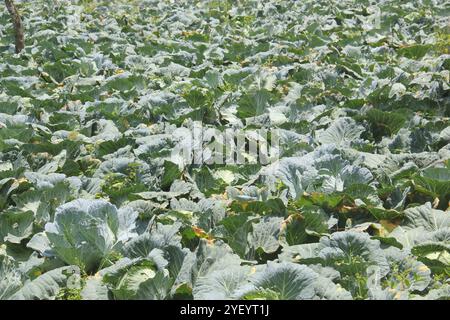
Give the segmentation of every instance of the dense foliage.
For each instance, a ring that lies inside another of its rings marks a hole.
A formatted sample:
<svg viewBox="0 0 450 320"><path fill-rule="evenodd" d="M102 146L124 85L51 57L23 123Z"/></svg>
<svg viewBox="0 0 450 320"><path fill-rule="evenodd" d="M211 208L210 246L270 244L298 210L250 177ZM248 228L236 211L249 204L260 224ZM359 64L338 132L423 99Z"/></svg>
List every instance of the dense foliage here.
<svg viewBox="0 0 450 320"><path fill-rule="evenodd" d="M449 2L440 0L378 1L323 0L173 1L154 0L100 1L38 0L15 2L23 17L26 37L25 50L15 55L12 24L6 9L0 10L0 299L439 299L450 298L450 218L448 209L450 198ZM179 128L191 128L195 121L201 121L205 127L250 129L279 128L282 149L279 161L270 164L198 165L171 162L170 153L180 137Z"/></svg>

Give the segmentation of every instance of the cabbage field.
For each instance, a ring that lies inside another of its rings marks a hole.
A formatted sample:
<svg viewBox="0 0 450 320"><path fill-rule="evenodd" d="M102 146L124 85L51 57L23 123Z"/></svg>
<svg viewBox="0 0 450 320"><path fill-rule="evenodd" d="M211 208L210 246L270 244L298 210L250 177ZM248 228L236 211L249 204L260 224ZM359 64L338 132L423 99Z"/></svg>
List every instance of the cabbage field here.
<svg viewBox="0 0 450 320"><path fill-rule="evenodd" d="M450 299L450 2L443 0L315 0L111 0L14 0L23 24L25 48L16 54L15 29L5 3L0 0L0 299L75 300L277 300L377 300Z"/></svg>

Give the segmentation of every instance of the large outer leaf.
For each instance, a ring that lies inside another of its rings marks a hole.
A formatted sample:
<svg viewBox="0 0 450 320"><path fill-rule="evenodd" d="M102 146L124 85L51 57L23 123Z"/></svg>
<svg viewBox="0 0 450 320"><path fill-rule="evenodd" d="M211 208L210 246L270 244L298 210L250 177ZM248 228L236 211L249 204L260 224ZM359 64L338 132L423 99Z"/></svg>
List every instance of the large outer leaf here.
<svg viewBox="0 0 450 320"><path fill-rule="evenodd" d="M320 241L321 247L318 256L322 259L324 264L335 268L343 275L355 275L358 273L364 274L369 266L377 266L380 270L380 275L386 275L389 271L389 265L383 252L380 248L379 240L372 240L368 234L350 231L344 232L335 232L329 237L322 237Z"/></svg>
<svg viewBox="0 0 450 320"><path fill-rule="evenodd" d="M328 278L321 276L320 275L316 282L315 288L316 296L314 299L329 300L352 300L352 295L338 284L336 285L333 281Z"/></svg>
<svg viewBox="0 0 450 320"><path fill-rule="evenodd" d="M114 206L102 200L76 200L59 207L56 211L55 221L46 225L45 232L56 255L68 264L78 265L88 271L94 271L111 252L117 240L117 236L119 225L117 210Z"/></svg>
<svg viewBox="0 0 450 320"><path fill-rule="evenodd" d="M102 278L98 275L96 275L88 278L84 287L81 292L81 297L85 300L110 300L109 293L107 286L102 282Z"/></svg>
<svg viewBox="0 0 450 320"><path fill-rule="evenodd" d="M261 273L256 275L250 286L246 288L242 296L250 295L261 290L269 290L275 293L280 300L293 300L312 299L315 295L315 283L318 279L318 275L308 267L301 265L285 262L279 264L271 262L269 262L265 270Z"/></svg>
<svg viewBox="0 0 450 320"><path fill-rule="evenodd" d="M415 187L418 191L428 194L435 198L435 197L439 198L441 202L444 202L444 207L445 209L446 201L450 201L450 169L446 168L428 168L422 172L422 175L418 175L414 177Z"/></svg>
<svg viewBox="0 0 450 320"><path fill-rule="evenodd" d="M181 236L177 235L180 227L180 223L176 223L172 225L165 225L159 224L150 232L145 232L138 236L136 236L129 241L123 246L122 251L125 256L132 258L144 257L148 256L153 249L157 248L163 250L170 246L179 246L181 240Z"/></svg>
<svg viewBox="0 0 450 320"><path fill-rule="evenodd" d="M109 288L113 294L115 299L161 300L165 298L169 293L173 281L169 276L169 272L165 269L167 262L163 257L163 251L154 248L147 258L140 258L132 259L124 258L120 260L114 265L101 271L100 275L103 275L103 281Z"/></svg>
<svg viewBox="0 0 450 320"><path fill-rule="evenodd" d="M8 211L0 213L0 243L5 242L20 243L24 239L30 236L33 232L33 228L34 216L32 211L18 212L11 211Z"/></svg>
<svg viewBox="0 0 450 320"><path fill-rule="evenodd" d="M21 275L20 274L11 258L4 254L0 253L0 300L5 300L12 296L14 293L22 287Z"/></svg>
<svg viewBox="0 0 450 320"><path fill-rule="evenodd" d="M318 142L322 144L334 144L340 147L348 147L353 142L359 138L364 129L362 126L356 124L356 122L351 118L344 117L338 119L324 131L320 133L317 137Z"/></svg>
<svg viewBox="0 0 450 320"><path fill-rule="evenodd" d="M327 223L328 217L322 209L313 207L306 207L301 210L301 213L290 215L283 223L282 239L291 246L314 241L318 237L322 234L328 231Z"/></svg>
<svg viewBox="0 0 450 320"><path fill-rule="evenodd" d="M227 243L240 257L245 258L249 250L248 234L252 229L252 223L256 218L248 215L250 213L241 213L237 215L231 215L225 218L220 221L220 227L215 230L216 236L224 239Z"/></svg>
<svg viewBox="0 0 450 320"><path fill-rule="evenodd" d="M214 244L210 243L203 239L201 239L199 245L194 253L188 253L184 259L175 283L176 288L183 286L185 286L191 290L194 288L198 279L207 277L215 271L224 271L230 268L240 267L241 261L240 257L233 253L229 246L220 241L216 241Z"/></svg>
<svg viewBox="0 0 450 320"><path fill-rule="evenodd" d="M253 223L253 230L249 237L248 241L251 247L255 250L261 249L266 253L272 253L276 251L280 246L279 239L280 232L281 230L282 218L276 217L272 217L263 220L258 223Z"/></svg>
<svg viewBox="0 0 450 320"><path fill-rule="evenodd" d="M222 270L217 270L197 279L196 283L193 289L193 293L194 299L203 300L218 300L235 299L238 293L247 282L251 272L251 267L245 267L235 266Z"/></svg>
<svg viewBox="0 0 450 320"><path fill-rule="evenodd" d="M426 203L426 204L405 210L405 214L404 227L410 229L417 228L421 227L428 231L435 231L441 228L450 227L450 216L446 213L440 210L433 209L430 203Z"/></svg>
<svg viewBox="0 0 450 320"><path fill-rule="evenodd" d="M61 289L66 287L67 283L70 278L79 274L79 268L74 266L69 266L56 269L47 272L32 281L25 282L23 286L19 291L15 293L12 299L19 300L50 300L55 298Z"/></svg>

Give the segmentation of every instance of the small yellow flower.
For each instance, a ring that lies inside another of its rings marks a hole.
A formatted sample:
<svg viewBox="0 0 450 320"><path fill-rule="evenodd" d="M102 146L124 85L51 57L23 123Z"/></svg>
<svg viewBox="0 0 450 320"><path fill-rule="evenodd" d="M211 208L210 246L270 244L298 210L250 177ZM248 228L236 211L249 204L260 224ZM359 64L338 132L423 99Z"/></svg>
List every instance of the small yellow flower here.
<svg viewBox="0 0 450 320"><path fill-rule="evenodd" d="M423 265L422 265L417 269L422 272L427 272L429 269L427 266Z"/></svg>
<svg viewBox="0 0 450 320"><path fill-rule="evenodd" d="M73 141L74 139L75 141L78 136L78 132L74 131L71 131L68 135L68 139Z"/></svg>

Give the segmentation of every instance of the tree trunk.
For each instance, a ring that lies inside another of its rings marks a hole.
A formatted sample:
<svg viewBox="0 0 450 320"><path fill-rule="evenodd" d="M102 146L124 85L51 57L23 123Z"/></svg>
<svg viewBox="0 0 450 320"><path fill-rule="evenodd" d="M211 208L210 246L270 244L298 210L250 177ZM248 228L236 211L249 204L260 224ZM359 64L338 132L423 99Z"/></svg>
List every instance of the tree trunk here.
<svg viewBox="0 0 450 320"><path fill-rule="evenodd" d="M13 0L5 0L5 3L8 10L12 18L12 20L15 32L15 45L16 53L19 53L24 47L24 34L22 22L21 18L18 12L16 7L13 2Z"/></svg>

